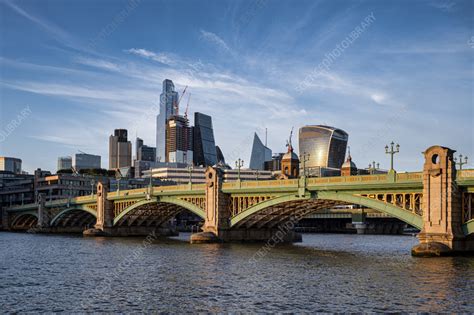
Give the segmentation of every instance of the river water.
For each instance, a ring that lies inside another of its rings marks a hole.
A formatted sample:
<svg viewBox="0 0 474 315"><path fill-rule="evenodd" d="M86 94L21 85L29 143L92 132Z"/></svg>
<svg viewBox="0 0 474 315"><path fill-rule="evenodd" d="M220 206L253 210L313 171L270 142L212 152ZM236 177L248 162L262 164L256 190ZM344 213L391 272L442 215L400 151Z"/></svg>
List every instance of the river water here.
<svg viewBox="0 0 474 315"><path fill-rule="evenodd" d="M0 311L5 312L134 312L168 312L172 313L195 312L386 312L404 311L415 312L474 312L474 257L437 258L431 259L414 258L410 256L410 248L417 243L417 239L409 236L349 235L327 234L304 234L302 243L262 249L262 244L207 244L191 245L187 242L189 233L173 239L159 239L148 242L141 238L84 238L79 236L28 234L0 232Z"/></svg>

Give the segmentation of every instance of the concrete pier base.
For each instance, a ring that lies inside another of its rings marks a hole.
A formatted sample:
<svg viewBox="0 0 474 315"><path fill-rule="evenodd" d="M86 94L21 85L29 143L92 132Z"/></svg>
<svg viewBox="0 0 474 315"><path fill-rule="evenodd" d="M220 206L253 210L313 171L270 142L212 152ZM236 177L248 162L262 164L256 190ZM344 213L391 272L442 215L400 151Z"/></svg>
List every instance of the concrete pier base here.
<svg viewBox="0 0 474 315"><path fill-rule="evenodd" d="M120 237L135 236L146 236L152 234L164 237L177 236L180 234L177 231L171 228L167 227L116 227L112 228L104 228L103 230L94 228L86 230L83 233L84 236L116 236Z"/></svg>
<svg viewBox="0 0 474 315"><path fill-rule="evenodd" d="M366 231L367 227L365 223L355 223L354 226L357 232L357 234L366 234Z"/></svg>
<svg viewBox="0 0 474 315"><path fill-rule="evenodd" d="M214 234L215 233L209 232L199 232L191 235L190 239L190 243L193 244L197 244L220 243L223 241Z"/></svg>
<svg viewBox="0 0 474 315"><path fill-rule="evenodd" d="M431 242L429 243L425 243L419 244L413 247L411 251L412 256L419 257L434 257L449 256L453 254L454 253L451 248L450 249L447 245L437 242Z"/></svg>

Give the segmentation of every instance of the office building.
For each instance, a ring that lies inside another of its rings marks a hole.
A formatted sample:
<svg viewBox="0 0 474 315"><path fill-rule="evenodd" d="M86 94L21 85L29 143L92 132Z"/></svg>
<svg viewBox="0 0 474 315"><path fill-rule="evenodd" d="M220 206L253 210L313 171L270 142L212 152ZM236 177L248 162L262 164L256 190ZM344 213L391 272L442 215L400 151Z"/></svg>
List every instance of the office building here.
<svg viewBox="0 0 474 315"><path fill-rule="evenodd" d="M78 171L82 169L100 169L101 167L101 156L83 153L78 153L74 155L73 162L73 167Z"/></svg>
<svg viewBox="0 0 474 315"><path fill-rule="evenodd" d="M272 151L265 145L262 142L258 136L257 133L254 133L254 137L251 155L250 162L250 169L260 170L264 170L265 168L265 162L273 160L272 159Z"/></svg>
<svg viewBox="0 0 474 315"><path fill-rule="evenodd" d="M158 168L154 168L150 170L144 171L144 176L149 177L151 171L153 178L158 178L165 182L180 184L188 184L190 181L194 184L201 184L206 182L205 175L206 168L204 167L183 168L173 167L160 167ZM273 179L272 172L268 171L245 169L240 169L240 177L241 181L264 180L269 180ZM239 170L235 169L223 169L223 181L226 182L236 181L239 177Z"/></svg>
<svg viewBox="0 0 474 315"><path fill-rule="evenodd" d="M142 139L137 137L136 140L136 160L142 161L146 161L155 162L156 160L156 148L145 145Z"/></svg>
<svg viewBox="0 0 474 315"><path fill-rule="evenodd" d="M136 158L134 161L134 177L139 178L143 176L143 172L152 168L156 166L156 148L144 145L143 139L136 137Z"/></svg>
<svg viewBox="0 0 474 315"><path fill-rule="evenodd" d="M193 165L193 137L192 128L189 127L187 118L177 115L170 117L167 122L166 131L166 162L175 163L184 163L188 165Z"/></svg>
<svg viewBox="0 0 474 315"><path fill-rule="evenodd" d="M216 165L218 161L217 156L217 152L214 137L213 129L212 120L211 116L196 112L194 115L194 130L193 134L194 138L194 164L201 166L211 166Z"/></svg>
<svg viewBox="0 0 474 315"><path fill-rule="evenodd" d="M14 173L13 172L0 170L0 208L10 207L9 206L26 204L35 202L34 187L34 175Z"/></svg>
<svg viewBox="0 0 474 315"><path fill-rule="evenodd" d="M123 167L131 167L132 151L132 146L131 142L127 138L127 129L114 129L114 135L109 136L109 170L116 170Z"/></svg>
<svg viewBox="0 0 474 315"><path fill-rule="evenodd" d="M68 156L58 157L57 167L57 171L64 170L70 170L72 167L72 157Z"/></svg>
<svg viewBox="0 0 474 315"><path fill-rule="evenodd" d="M167 122L170 117L178 114L177 111L178 94L175 90L173 82L166 78L163 82L163 88L162 92L160 96L160 111L157 116L156 125L156 157L157 161L165 161L167 157L166 154L166 132Z"/></svg>
<svg viewBox="0 0 474 315"><path fill-rule="evenodd" d="M93 187L95 183L91 177L76 176L71 174L57 174L37 178L35 186L35 195L44 194L45 200L50 201L67 198L71 197L71 198L80 196L91 195Z"/></svg>
<svg viewBox="0 0 474 315"><path fill-rule="evenodd" d="M348 134L343 130L332 127L320 125L311 125L302 127L299 130L299 152L302 157L305 153L308 155L305 164L310 175L315 176L325 176L325 174L339 173L341 167L344 162L348 139Z"/></svg>
<svg viewBox="0 0 474 315"><path fill-rule="evenodd" d="M11 172L15 174L21 174L22 166L22 160L17 158L7 157L0 157L0 171L4 171Z"/></svg>
<svg viewBox="0 0 474 315"><path fill-rule="evenodd" d="M270 171L277 172L281 171L281 162L283 157L285 153L277 153L272 155L272 159L270 161L266 161L264 164L264 169Z"/></svg>

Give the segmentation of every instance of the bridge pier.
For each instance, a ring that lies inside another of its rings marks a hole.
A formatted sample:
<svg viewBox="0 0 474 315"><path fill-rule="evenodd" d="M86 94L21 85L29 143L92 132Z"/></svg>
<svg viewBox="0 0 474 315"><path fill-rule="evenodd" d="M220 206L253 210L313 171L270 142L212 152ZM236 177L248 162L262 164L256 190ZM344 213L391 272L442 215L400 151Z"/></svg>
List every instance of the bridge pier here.
<svg viewBox="0 0 474 315"><path fill-rule="evenodd" d="M283 223L280 227L269 229L262 228L258 229L244 228L235 229L230 226L231 213L230 208L230 197L222 191L223 175L221 169L208 168L205 174L206 178L206 188L205 192L206 196L206 216L203 228L203 232L192 234L190 240L191 243L206 243L229 242L257 242L268 241L273 239L278 243L296 242L301 241L301 234L295 232L293 222L291 228L287 228Z"/></svg>
<svg viewBox="0 0 474 315"><path fill-rule="evenodd" d="M114 211L114 204L113 200L107 200L108 185L101 182L97 183L97 216L96 223L93 228L84 231L83 234L85 236L107 236L111 235L113 225Z"/></svg>
<svg viewBox="0 0 474 315"><path fill-rule="evenodd" d="M462 216L461 193L456 183L456 170L453 158L454 151L448 148L439 146L432 146L424 152L425 160L423 174L423 227L418 236L420 243L412 249L412 255L421 257L442 256L455 254L461 252L474 251L474 239L472 237L466 237L462 230Z"/></svg>

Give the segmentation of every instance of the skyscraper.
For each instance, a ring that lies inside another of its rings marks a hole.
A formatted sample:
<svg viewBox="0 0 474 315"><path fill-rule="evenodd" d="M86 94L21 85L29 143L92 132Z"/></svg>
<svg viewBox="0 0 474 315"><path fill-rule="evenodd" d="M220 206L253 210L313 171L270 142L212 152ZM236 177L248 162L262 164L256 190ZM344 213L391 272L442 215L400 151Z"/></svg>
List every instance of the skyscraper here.
<svg viewBox="0 0 474 315"><path fill-rule="evenodd" d="M196 112L195 111L194 118L194 154L194 164L200 166L212 166L217 164L217 155L213 131L212 120L211 116Z"/></svg>
<svg viewBox="0 0 474 315"><path fill-rule="evenodd" d="M79 154L75 154L73 164L75 169L78 171L82 169L100 169L101 167L101 156L83 153L77 153Z"/></svg>
<svg viewBox="0 0 474 315"><path fill-rule="evenodd" d="M127 129L114 129L114 135L109 136L109 169L113 170L118 169L124 167L131 167L132 146L131 142L127 140Z"/></svg>
<svg viewBox="0 0 474 315"><path fill-rule="evenodd" d="M309 154L309 158L306 162L306 166L308 169L320 167L325 167L329 168L340 169L344 162L348 139L348 134L343 130L332 127L320 125L312 125L299 128L299 153L301 157L305 153Z"/></svg>
<svg viewBox="0 0 474 315"><path fill-rule="evenodd" d="M0 157L0 171L8 171L17 174L21 174L22 166L22 160L17 158L7 157Z"/></svg>
<svg viewBox="0 0 474 315"><path fill-rule="evenodd" d="M72 157L68 156L58 157L57 170L57 171L62 170L70 170L72 167Z"/></svg>
<svg viewBox="0 0 474 315"><path fill-rule="evenodd" d="M258 136L257 133L254 133L254 137L253 144L250 161L250 166L249 164L250 169L259 170L264 170L264 165L266 161L271 161L272 159L272 153L271 149L270 149L264 145Z"/></svg>
<svg viewBox="0 0 474 315"><path fill-rule="evenodd" d="M178 94L175 90L173 82L166 78L163 82L163 88L162 92L160 96L160 111L157 116L156 125L156 156L157 160L164 161L166 160L166 132L167 120L173 115L177 115L175 106L178 101Z"/></svg>
<svg viewBox="0 0 474 315"><path fill-rule="evenodd" d="M189 165L193 165L193 137L192 130L189 126L187 118L178 115L174 115L167 120L166 131L166 149L165 154L166 158L165 162L178 163L185 163Z"/></svg>
<svg viewBox="0 0 474 315"><path fill-rule="evenodd" d="M156 160L156 148L145 145L142 139L137 137L136 140L136 160L143 161L148 161L155 162Z"/></svg>

